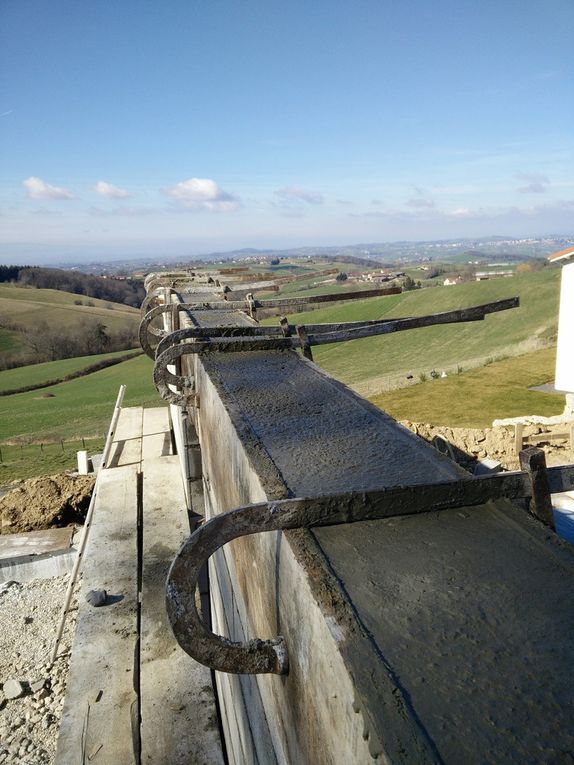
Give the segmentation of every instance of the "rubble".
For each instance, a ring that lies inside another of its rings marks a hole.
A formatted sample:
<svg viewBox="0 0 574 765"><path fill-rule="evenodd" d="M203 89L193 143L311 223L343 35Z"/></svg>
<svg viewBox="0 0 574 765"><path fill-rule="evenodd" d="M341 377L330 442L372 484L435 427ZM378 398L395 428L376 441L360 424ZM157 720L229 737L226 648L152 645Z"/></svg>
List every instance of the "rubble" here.
<svg viewBox="0 0 574 765"><path fill-rule="evenodd" d="M520 466L515 446L515 430L513 426L500 426L488 428L457 428L405 421L402 424L427 441L431 442L435 436L441 436L454 446L469 455L473 460L489 458L499 461L505 470L519 470ZM565 438L560 440L550 439L547 434L548 428L537 425L526 425L523 432L524 437L541 435L538 445L545 451L548 465L574 463L574 454L570 449L569 439ZM564 430L564 424L555 426L556 432Z"/></svg>
<svg viewBox="0 0 574 765"><path fill-rule="evenodd" d="M12 582L3 584L4 594L0 599L0 681L3 685L0 706L0 765L51 765L54 761L59 724L65 697L70 649L74 631L77 606L75 601L68 616L58 657L51 667L49 662L68 579L67 575L50 579L36 579L24 584ZM33 615L32 621L25 618Z"/></svg>

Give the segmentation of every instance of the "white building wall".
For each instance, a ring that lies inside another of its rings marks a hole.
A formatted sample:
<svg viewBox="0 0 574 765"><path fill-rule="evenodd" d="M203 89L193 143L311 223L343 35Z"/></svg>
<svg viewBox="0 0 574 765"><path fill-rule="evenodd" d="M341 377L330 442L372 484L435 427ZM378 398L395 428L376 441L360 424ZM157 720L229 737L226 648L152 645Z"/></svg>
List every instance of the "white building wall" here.
<svg viewBox="0 0 574 765"><path fill-rule="evenodd" d="M574 393L574 262L562 267L561 289L556 367L555 386L558 390Z"/></svg>

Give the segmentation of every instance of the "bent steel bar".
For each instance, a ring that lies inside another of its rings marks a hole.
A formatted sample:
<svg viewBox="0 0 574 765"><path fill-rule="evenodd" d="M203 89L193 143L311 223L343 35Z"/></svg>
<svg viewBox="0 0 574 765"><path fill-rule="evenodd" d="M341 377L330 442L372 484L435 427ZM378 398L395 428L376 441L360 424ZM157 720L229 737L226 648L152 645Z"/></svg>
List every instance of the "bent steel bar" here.
<svg viewBox="0 0 574 765"><path fill-rule="evenodd" d="M331 293L326 295L310 296L294 298L281 298L262 300L225 300L205 303L189 304L187 307L193 310L248 310L252 308L261 309L280 307L296 307L300 305L316 304L328 302L342 302L350 300L362 299L402 293L400 288L385 288L387 289L367 290L350 293Z"/></svg>
<svg viewBox="0 0 574 765"><path fill-rule="evenodd" d="M483 320L487 314L519 307L519 297L514 297L508 299L469 308L425 316L375 322L368 325L359 323L355 326L343 327L335 331L324 331L314 333L308 325L303 326L308 334L308 338L310 346L346 341L389 333L441 324L478 321Z"/></svg>
<svg viewBox="0 0 574 765"><path fill-rule="evenodd" d="M309 345L319 345L361 338L438 324L476 321L483 320L487 314L513 308L519 306L519 299L516 297L469 308L425 316L340 323L308 324L302 327L308 334ZM262 326L190 327L170 333L162 333L163 337L156 349L157 357L169 347L184 340L205 340L210 338L233 337L284 337L287 329L289 335L301 329L295 325L286 324L279 327L273 326ZM295 339L291 347L296 348L301 344ZM236 348L238 350L249 350L248 346ZM214 345L210 350L221 350ZM143 341L140 335L140 340L143 348Z"/></svg>
<svg viewBox="0 0 574 765"><path fill-rule="evenodd" d="M188 328L170 333L163 338L158 345L154 375L154 381L162 397L168 389L166 384L167 365L187 354L202 354L212 352L236 352L270 350L301 349L308 352L311 346L345 341L438 324L482 320L486 314L518 306L518 298L512 298L498 303L423 317L382 321L375 324L356 324L350 329L321 333L309 334L307 326L295 327L298 336L284 336L285 327L242 327ZM149 346L151 358L153 354L145 333L139 337L143 347ZM178 346L174 344L187 339L194 341ZM173 403L173 392L169 391L169 400ZM287 325L288 331L292 329L291 325ZM322 325L314 325L317 330ZM172 379L170 384L177 384Z"/></svg>
<svg viewBox="0 0 574 765"><path fill-rule="evenodd" d="M262 532L343 524L484 504L490 500L527 498L532 496L532 479L528 472L510 473L438 483L416 485L337 495L279 500L245 506L216 516L197 529L180 550L169 571L166 589L167 612L176 638L181 647L196 660L216 670L235 673L265 673L286 674L288 670L288 657L283 637L279 636L270 640L252 640L247 643L238 643L214 634L203 624L196 608L195 593L201 569L215 552L228 542L240 537Z"/></svg>
<svg viewBox="0 0 574 765"><path fill-rule="evenodd" d="M177 346L163 353L161 357L155 362L153 373L153 381L162 399L172 404L179 406L185 406L190 403L195 403L197 406L197 396L194 390L194 378L189 376L182 376L174 374L167 368L168 364L172 364L184 355L184 352L189 352L191 345L185 346ZM170 385L179 388L180 392L171 391ZM184 351L181 353L170 353L170 351L180 351Z"/></svg>
<svg viewBox="0 0 574 765"><path fill-rule="evenodd" d="M184 355L193 354L203 354L214 351L225 352L272 350L286 350L294 347L294 342L292 338L240 337L238 338L223 338L216 341L195 341L176 346L171 346L157 357L154 365L153 376L154 383L161 397L170 403L181 406L191 403L190 399L197 398L193 390L194 381L192 377L178 376L170 372L167 367L173 364ZM183 389L182 393L176 393L170 389L169 384Z"/></svg>
<svg viewBox="0 0 574 765"><path fill-rule="evenodd" d="M155 351L151 346L149 335L151 335L162 338L167 334L167 330L155 328L150 325L152 321L165 313L169 313L175 309L179 311L188 309L185 304L177 303L168 303L154 307L143 316L139 326L138 335L140 344L145 353L151 358L155 359Z"/></svg>
<svg viewBox="0 0 574 765"><path fill-rule="evenodd" d="M166 334L160 341L155 352L157 359L164 351L182 341L187 340L208 340L211 338L228 338L232 337L255 338L273 337L282 338L284 334L281 327L256 325L250 326L235 325L235 326L201 327L189 327Z"/></svg>
<svg viewBox="0 0 574 765"><path fill-rule="evenodd" d="M168 287L164 287L158 286L148 292L142 303L140 307L140 315L144 316L150 310L150 306L161 299L162 295L161 293L168 293L174 292L173 288Z"/></svg>

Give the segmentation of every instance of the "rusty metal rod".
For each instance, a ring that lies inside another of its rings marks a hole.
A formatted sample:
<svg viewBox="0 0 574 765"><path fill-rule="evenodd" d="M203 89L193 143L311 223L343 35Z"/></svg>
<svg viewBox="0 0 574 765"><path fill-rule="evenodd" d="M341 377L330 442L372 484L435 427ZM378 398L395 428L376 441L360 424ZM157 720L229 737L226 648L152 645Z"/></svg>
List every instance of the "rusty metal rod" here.
<svg viewBox="0 0 574 765"><path fill-rule="evenodd" d="M166 600L168 615L177 640L181 647L196 660L216 670L227 672L284 674L288 672L288 658L284 641L281 636L268 640L252 640L244 644L235 642L214 634L202 622L195 604L195 592L200 571L210 557L225 544L239 537L269 531L341 524L477 505L501 498L516 499L532 496L532 479L527 471L438 483L397 487L338 495L280 500L250 505L218 515L199 528L182 547L171 566L167 579ZM570 478L574 480L574 466L569 466Z"/></svg>
<svg viewBox="0 0 574 765"><path fill-rule="evenodd" d="M483 320L487 314L518 307L520 300L516 297L468 308L419 317L411 317L350 322L309 324L303 325L309 336L310 345L317 345L355 339L439 324L475 321ZM190 327L168 334L164 333L156 349L157 358L169 347L187 339L197 340L215 338L242 337L285 337L285 326L247 326ZM286 324L290 334L298 332L298 325ZM297 348L300 344L295 340L292 347ZM158 309L153 309L155 316L160 315Z"/></svg>

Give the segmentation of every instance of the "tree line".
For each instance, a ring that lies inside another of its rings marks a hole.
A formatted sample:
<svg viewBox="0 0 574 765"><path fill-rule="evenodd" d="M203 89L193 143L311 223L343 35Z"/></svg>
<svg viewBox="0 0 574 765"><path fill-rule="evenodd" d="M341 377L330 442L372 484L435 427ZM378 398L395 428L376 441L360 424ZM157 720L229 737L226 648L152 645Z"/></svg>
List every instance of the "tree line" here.
<svg viewBox="0 0 574 765"><path fill-rule="evenodd" d="M130 325L110 332L104 323L98 320L85 319L71 327L51 327L45 324L32 327L23 326L7 317L0 316L0 328L19 333L20 349L17 353L0 353L0 370L8 369L42 362L125 350L139 347L136 329Z"/></svg>
<svg viewBox="0 0 574 765"><path fill-rule="evenodd" d="M21 266L7 265L0 267L0 283L12 282L22 286L46 289L54 289L94 298L115 302L138 308L146 295L142 280L106 278L74 271L33 266Z"/></svg>

